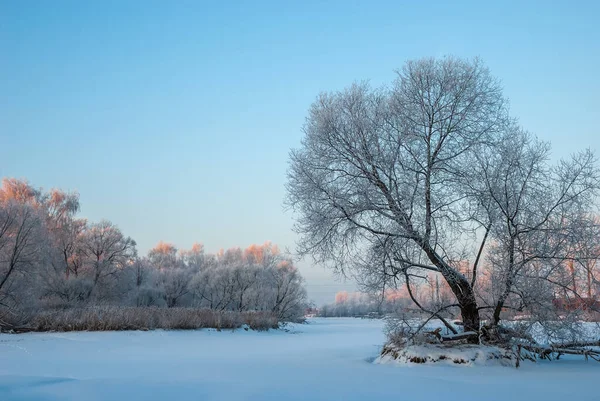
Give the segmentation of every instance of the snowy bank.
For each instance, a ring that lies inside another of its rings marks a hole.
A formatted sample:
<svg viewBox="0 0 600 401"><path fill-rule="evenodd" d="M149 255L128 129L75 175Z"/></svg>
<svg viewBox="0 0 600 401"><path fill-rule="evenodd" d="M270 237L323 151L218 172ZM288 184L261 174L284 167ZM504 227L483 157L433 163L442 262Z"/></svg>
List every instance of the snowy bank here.
<svg viewBox="0 0 600 401"><path fill-rule="evenodd" d="M383 364L393 363L396 364L427 364L438 363L467 366L482 365L492 365L515 366L516 360L515 354L509 350L499 348L490 346L465 344L450 346L438 344L433 344L411 345L400 347L390 344L384 346L380 356L373 362Z"/></svg>

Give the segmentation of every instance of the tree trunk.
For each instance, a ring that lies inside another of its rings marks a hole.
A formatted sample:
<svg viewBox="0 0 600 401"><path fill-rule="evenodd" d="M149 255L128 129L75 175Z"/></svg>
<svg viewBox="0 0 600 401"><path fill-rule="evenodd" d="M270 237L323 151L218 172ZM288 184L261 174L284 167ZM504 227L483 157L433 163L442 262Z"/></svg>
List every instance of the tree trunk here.
<svg viewBox="0 0 600 401"><path fill-rule="evenodd" d="M575 272L574 263L572 259L568 261L568 268L570 272L573 285L573 291L576 295L578 293L577 286L576 274Z"/></svg>
<svg viewBox="0 0 600 401"><path fill-rule="evenodd" d="M504 302L502 301L498 301L494 309L493 318L493 323L496 327L498 325L500 321L500 317Z"/></svg>
<svg viewBox="0 0 600 401"><path fill-rule="evenodd" d="M499 297L494 309L493 318L493 325L496 326L499 324L501 317L501 313L505 303L509 296L514 283L515 275L515 247L516 237L513 235L511 235L508 251L509 258L508 262L506 283L505 281L504 285L504 289L502 293ZM509 226L509 232L510 230L510 224Z"/></svg>
<svg viewBox="0 0 600 401"><path fill-rule="evenodd" d="M472 331L473 332L479 333L480 329L480 320L479 311L475 299L474 293L471 286L469 285L459 287L463 290L458 293L455 292L460 307L464 332ZM469 339L469 343L478 343L478 338L474 336L475 337Z"/></svg>
<svg viewBox="0 0 600 401"><path fill-rule="evenodd" d="M496 327L500 323L501 317L501 313L505 303L509 295L509 289L512 288L513 283L512 276L507 279L505 291L501 294L498 300L494 309L493 318L493 323Z"/></svg>
<svg viewBox="0 0 600 401"><path fill-rule="evenodd" d="M464 331L472 331L479 334L480 328L480 318L475 295L473 288L466 277L447 264L431 247L425 245L423 248L431 261L440 271L455 296L460 307ZM474 336L468 340L471 343L478 343L478 337Z"/></svg>
<svg viewBox="0 0 600 401"><path fill-rule="evenodd" d="M595 261L590 262L589 260L587 263L587 294L588 298L592 299L592 271L595 266Z"/></svg>

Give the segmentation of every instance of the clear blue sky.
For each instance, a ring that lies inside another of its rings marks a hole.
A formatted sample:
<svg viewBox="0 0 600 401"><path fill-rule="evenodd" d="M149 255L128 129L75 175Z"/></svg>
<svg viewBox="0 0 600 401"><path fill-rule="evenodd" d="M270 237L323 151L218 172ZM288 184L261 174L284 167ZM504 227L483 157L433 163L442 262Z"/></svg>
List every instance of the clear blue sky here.
<svg viewBox="0 0 600 401"><path fill-rule="evenodd" d="M480 56L503 83L514 113L525 127L553 144L557 158L584 147L600 149L600 4L594 1L485 2L437 1L224 2L180 1L0 1L0 176L24 177L37 186L77 190L81 193L82 215L92 220L108 218L136 240L142 253L162 239L186 248L196 241L204 242L209 251L270 240L293 250L292 217L282 209L288 150L299 144L302 124L308 107L320 91L340 89L355 80L370 79L374 86L389 82L407 59L451 54L462 57ZM305 261L301 264L312 297L320 303L345 286L332 281L329 274Z"/></svg>

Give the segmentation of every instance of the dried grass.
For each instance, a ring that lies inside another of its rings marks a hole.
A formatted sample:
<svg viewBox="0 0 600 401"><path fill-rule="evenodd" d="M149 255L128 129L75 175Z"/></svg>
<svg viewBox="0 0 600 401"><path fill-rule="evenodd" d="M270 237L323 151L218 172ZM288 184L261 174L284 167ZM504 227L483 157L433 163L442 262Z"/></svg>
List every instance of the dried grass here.
<svg viewBox="0 0 600 401"><path fill-rule="evenodd" d="M267 312L245 312L217 311L209 309L187 308L131 307L95 306L41 311L30 316L28 323L19 328L19 332L30 331L41 332L48 331L64 332L69 331L103 331L164 329L181 330L209 328L219 329L236 329L245 326L254 330L265 330L278 328L278 320L275 314Z"/></svg>

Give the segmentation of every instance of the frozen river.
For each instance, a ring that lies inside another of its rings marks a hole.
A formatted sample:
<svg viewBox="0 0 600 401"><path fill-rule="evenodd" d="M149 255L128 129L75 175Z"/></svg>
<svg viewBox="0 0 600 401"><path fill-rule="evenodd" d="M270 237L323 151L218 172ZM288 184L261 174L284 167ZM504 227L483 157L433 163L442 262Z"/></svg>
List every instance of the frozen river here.
<svg viewBox="0 0 600 401"><path fill-rule="evenodd" d="M255 332L240 330L234 332L205 330L191 331L109 332L0 334L0 400L120 400L359 400L529 400L600 400L600 363L569 360L549 363L527 364L518 370L505 367L417 366L378 365L370 362L377 356L385 339L382 332L383 322L376 320L348 319L310 319L308 324L288 326L289 331Z"/></svg>

